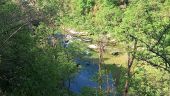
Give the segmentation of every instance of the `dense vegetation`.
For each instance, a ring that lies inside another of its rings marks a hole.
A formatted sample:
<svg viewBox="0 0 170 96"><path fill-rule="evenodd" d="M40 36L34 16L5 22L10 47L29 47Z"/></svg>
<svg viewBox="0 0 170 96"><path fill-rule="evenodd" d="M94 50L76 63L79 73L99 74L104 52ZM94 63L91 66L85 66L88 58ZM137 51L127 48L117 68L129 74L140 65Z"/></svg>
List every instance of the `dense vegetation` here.
<svg viewBox="0 0 170 96"><path fill-rule="evenodd" d="M80 96L128 96L170 96L170 13L170 0L1 0L0 3L0 95L5 96ZM93 79L98 82L98 88L85 88L78 94L71 92L66 84L66 82L71 80L78 72L78 65L74 58L78 58L78 57L82 59L97 58L97 62L99 67L98 73ZM86 48L87 43L84 44L80 42L72 42L67 48L62 45L63 41L55 38L55 35L60 33L64 34L68 29L88 33L83 38L92 38L94 43L98 44L100 48L96 51L92 50L92 56L87 56L83 53ZM107 88L105 90L100 84L107 81L108 79L114 81L114 91L109 91L113 88L107 84ZM121 49L121 55L111 57L110 52L116 48ZM104 44L115 40L116 46ZM108 75L111 74L113 78L102 78L102 76ZM111 48L105 51L104 46ZM104 60L104 58L109 58L109 60Z"/></svg>

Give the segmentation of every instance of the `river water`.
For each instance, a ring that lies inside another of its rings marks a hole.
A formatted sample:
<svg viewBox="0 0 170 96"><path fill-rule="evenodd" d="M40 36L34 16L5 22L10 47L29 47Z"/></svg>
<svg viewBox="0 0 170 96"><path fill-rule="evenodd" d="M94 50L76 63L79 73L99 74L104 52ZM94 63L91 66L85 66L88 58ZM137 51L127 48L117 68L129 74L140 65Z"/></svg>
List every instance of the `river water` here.
<svg viewBox="0 0 170 96"><path fill-rule="evenodd" d="M78 65L79 63L81 67L79 71L76 75L70 82L69 90L76 93L80 93L82 88L84 87L97 88L98 86L98 84L93 78L97 76L98 69L98 65L93 63L89 61L84 61L80 59L77 59L76 61ZM109 74L109 79L110 77L109 83L110 87L112 87L114 91L114 82L113 82L111 74ZM102 85L103 90L106 90L107 85L105 81ZM106 75L103 75L102 77L103 81L105 80L106 82ZM111 89L110 91L112 91ZM67 84L68 86L68 83Z"/></svg>
<svg viewBox="0 0 170 96"><path fill-rule="evenodd" d="M97 64L93 64L93 63L89 61L90 62L86 61L82 61L79 59L78 59L75 61L79 64L80 64L81 67L79 71L76 76L72 79L70 83L70 87L69 89L74 92L76 93L80 93L82 88L84 87L88 87L95 88L97 87L97 81L96 83L93 79L92 81L93 76L95 76L98 70L98 68Z"/></svg>
<svg viewBox="0 0 170 96"><path fill-rule="evenodd" d="M91 60L83 60L78 58L74 61L78 64L80 64L80 66L79 70L75 76L75 77L71 79L70 83L68 82L66 82L66 86L69 87L69 90L75 93L80 93L82 88L84 87L97 88L98 84L96 81L92 80L94 76L97 76L98 69L98 65L93 63ZM106 83L103 83L102 86L105 91L106 88ZM113 85L113 80L110 79L109 84L112 85ZM112 78L111 74L110 73L109 78ZM104 79L107 77L105 76L101 77ZM75 39L78 40L82 38L80 38ZM61 37L59 34L58 37ZM71 40L73 40L72 38Z"/></svg>

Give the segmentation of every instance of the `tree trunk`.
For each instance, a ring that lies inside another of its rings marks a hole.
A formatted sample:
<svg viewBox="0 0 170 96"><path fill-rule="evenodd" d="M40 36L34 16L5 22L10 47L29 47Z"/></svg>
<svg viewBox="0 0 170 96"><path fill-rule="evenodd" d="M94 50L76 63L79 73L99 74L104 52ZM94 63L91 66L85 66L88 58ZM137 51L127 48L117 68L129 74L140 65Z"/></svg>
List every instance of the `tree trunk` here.
<svg viewBox="0 0 170 96"><path fill-rule="evenodd" d="M137 49L137 41L138 40L134 39L134 45L132 50L132 54L131 52L128 52L128 64L127 75L127 79L125 84L124 95L124 96L128 96L129 84L130 82L129 81L131 77L131 68L133 64L135 57L135 56Z"/></svg>
<svg viewBox="0 0 170 96"><path fill-rule="evenodd" d="M124 96L128 96L129 84L130 74L131 66L130 65L132 64L130 54L130 52L128 52L128 63L127 76L128 76L125 84Z"/></svg>
<svg viewBox="0 0 170 96"><path fill-rule="evenodd" d="M99 39L98 47L99 45L99 61L98 68L99 66L98 72L99 76L98 74L98 90L99 96L103 95L102 94L102 71L101 73L102 69L102 65L104 61L103 60L103 56L105 44L106 42L104 40L104 36L102 36L103 38L102 37L100 41Z"/></svg>

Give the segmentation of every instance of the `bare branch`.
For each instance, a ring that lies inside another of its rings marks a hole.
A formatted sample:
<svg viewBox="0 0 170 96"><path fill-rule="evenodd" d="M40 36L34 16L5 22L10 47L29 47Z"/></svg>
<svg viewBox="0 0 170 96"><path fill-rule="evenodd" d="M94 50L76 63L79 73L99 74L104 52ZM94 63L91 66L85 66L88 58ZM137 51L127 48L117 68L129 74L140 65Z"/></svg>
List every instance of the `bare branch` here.
<svg viewBox="0 0 170 96"><path fill-rule="evenodd" d="M28 23L26 23L21 26L15 31L5 40L1 46L2 48L4 44L13 36L23 27Z"/></svg>

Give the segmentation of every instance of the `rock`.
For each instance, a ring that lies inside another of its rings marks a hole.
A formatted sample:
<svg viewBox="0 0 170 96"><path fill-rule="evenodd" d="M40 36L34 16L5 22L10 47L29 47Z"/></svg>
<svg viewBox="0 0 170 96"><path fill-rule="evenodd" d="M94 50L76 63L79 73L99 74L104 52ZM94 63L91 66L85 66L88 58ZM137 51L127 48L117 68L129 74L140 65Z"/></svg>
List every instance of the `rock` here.
<svg viewBox="0 0 170 96"><path fill-rule="evenodd" d="M119 51L114 51L111 53L113 56L117 56L121 54L121 52Z"/></svg>
<svg viewBox="0 0 170 96"><path fill-rule="evenodd" d="M73 35L83 35L84 36L89 34L86 32L80 32L76 31L73 29L66 29L67 32Z"/></svg>
<svg viewBox="0 0 170 96"><path fill-rule="evenodd" d="M83 38L82 40L86 42L92 42L93 39L91 38Z"/></svg>
<svg viewBox="0 0 170 96"><path fill-rule="evenodd" d="M87 46L89 47L87 48L93 49L97 49L99 47L96 45L92 44Z"/></svg>
<svg viewBox="0 0 170 96"><path fill-rule="evenodd" d="M85 36L89 34L86 32L79 32L79 35Z"/></svg>
<svg viewBox="0 0 170 96"><path fill-rule="evenodd" d="M56 33L54 37L58 39L63 39L64 37L64 35L60 33Z"/></svg>
<svg viewBox="0 0 170 96"><path fill-rule="evenodd" d="M76 30L71 29L67 31L69 31L69 33L74 34L78 34L78 32L74 31Z"/></svg>
<svg viewBox="0 0 170 96"><path fill-rule="evenodd" d="M83 41L79 38L75 38L74 40L79 41Z"/></svg>
<svg viewBox="0 0 170 96"><path fill-rule="evenodd" d="M72 39L74 37L72 35L68 35L68 34L64 37L67 39Z"/></svg>

